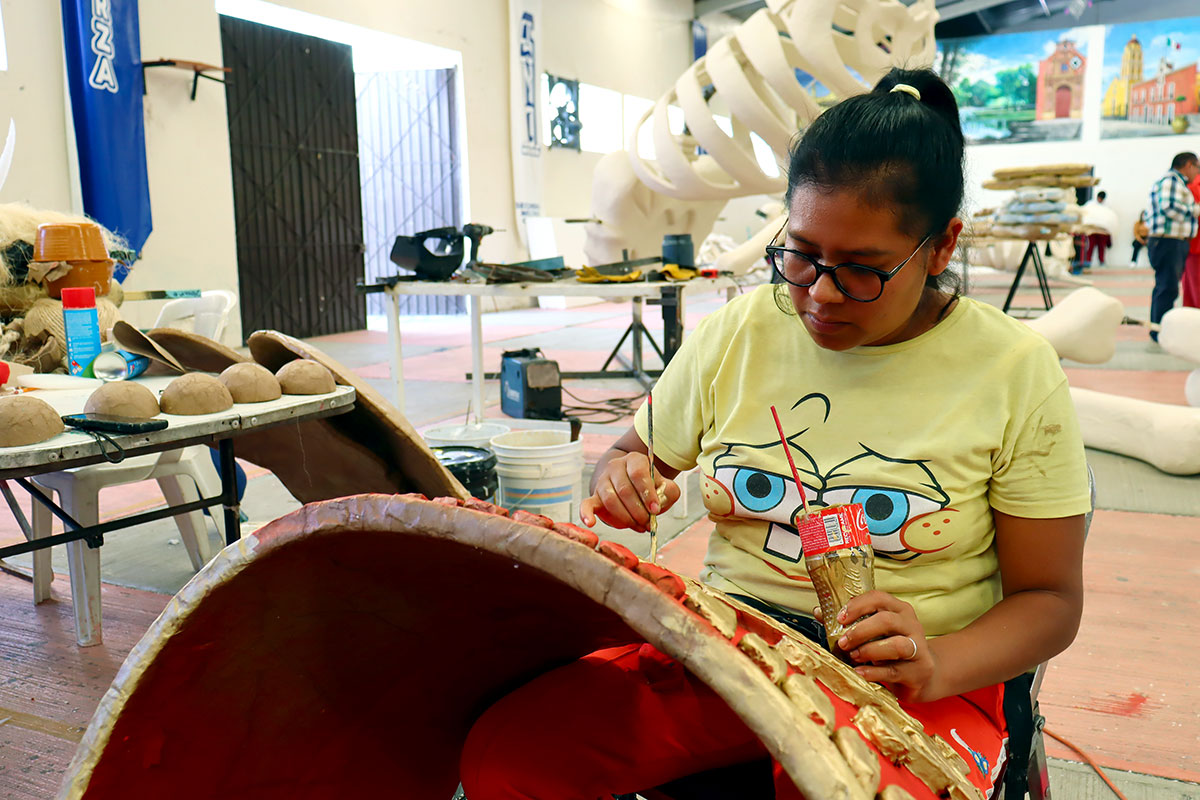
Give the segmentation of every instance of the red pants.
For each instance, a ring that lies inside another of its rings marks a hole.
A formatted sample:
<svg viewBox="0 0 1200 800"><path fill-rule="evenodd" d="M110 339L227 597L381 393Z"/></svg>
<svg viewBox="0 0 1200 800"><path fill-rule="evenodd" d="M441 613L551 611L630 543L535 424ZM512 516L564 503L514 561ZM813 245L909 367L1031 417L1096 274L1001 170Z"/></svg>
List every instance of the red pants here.
<svg viewBox="0 0 1200 800"><path fill-rule="evenodd" d="M591 800L647 790L682 777L725 766L759 760L769 757L760 741L714 692L675 662L649 645L631 645L600 651L544 675L504 697L484 713L471 730L461 760L461 782L469 800ZM940 734L971 766L969 778L988 795L1004 757L1003 689L1002 685L939 701L905 706L931 734ZM916 798L934 798L919 780L880 757L885 784L898 783ZM773 764L776 800L802 800L798 790L777 763ZM847 723L858 709L833 696L839 727Z"/></svg>
<svg viewBox="0 0 1200 800"><path fill-rule="evenodd" d="M1190 253L1187 259L1182 279L1182 305L1186 307L1200 308L1200 253Z"/></svg>
<svg viewBox="0 0 1200 800"><path fill-rule="evenodd" d="M1103 266L1105 262L1105 252L1106 248L1111 242L1111 237L1107 234L1092 233L1087 235L1087 245L1085 254L1083 260L1090 263L1092 260L1092 255L1094 251L1098 251L1099 264Z"/></svg>

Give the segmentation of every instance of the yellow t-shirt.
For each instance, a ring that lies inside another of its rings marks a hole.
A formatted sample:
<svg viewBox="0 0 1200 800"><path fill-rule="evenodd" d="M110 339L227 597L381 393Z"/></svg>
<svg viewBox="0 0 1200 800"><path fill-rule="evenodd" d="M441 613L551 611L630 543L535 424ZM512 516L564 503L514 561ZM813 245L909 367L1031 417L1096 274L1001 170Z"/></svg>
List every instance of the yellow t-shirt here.
<svg viewBox="0 0 1200 800"><path fill-rule="evenodd" d="M1091 503L1081 435L1063 372L1049 342L1023 324L982 303L964 297L939 324L917 337L897 344L835 352L817 347L796 315L783 314L776 305L772 286L761 286L708 316L685 342L655 387L655 455L678 470L702 467L703 501L717 528L709 543L702 580L721 590L749 595L807 615L817 604L793 522L802 505L769 408L775 405L810 507L855 502L864 504L876 557L876 586L912 604L930 636L960 630L995 604L1001 595L992 508L1020 518L1057 518L1087 513ZM634 419L640 437L647 440L644 405Z"/></svg>

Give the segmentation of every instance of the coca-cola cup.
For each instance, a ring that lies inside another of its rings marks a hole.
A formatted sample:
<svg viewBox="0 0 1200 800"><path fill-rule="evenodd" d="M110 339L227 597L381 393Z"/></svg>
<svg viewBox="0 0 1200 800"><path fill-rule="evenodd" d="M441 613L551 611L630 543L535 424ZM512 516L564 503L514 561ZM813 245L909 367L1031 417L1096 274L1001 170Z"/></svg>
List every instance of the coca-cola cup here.
<svg viewBox="0 0 1200 800"><path fill-rule="evenodd" d="M845 662L848 656L835 644L850 625L842 625L837 619L851 599L874 589L873 553L863 505L858 504L832 506L812 511L797 524L807 569L818 597L830 651Z"/></svg>

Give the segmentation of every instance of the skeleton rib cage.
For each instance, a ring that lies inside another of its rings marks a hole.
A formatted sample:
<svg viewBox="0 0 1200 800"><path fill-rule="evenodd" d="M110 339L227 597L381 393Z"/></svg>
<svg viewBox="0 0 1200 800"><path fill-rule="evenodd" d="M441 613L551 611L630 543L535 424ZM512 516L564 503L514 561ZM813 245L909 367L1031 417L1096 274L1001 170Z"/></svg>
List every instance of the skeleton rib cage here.
<svg viewBox="0 0 1200 800"><path fill-rule="evenodd" d="M627 162L627 166L607 156L596 169L592 210L599 223L588 227L588 260L616 260L624 249L641 256L655 251L663 233L690 232L697 243L704 238L724 203L733 198L757 194L778 194L785 188L786 176L766 173L756 160L751 133L758 135L782 161L794 136L835 100L866 91L892 66L928 66L933 62L936 13L933 0L918 0L909 6L898 0L768 0L767 4L690 66L654 106L645 112L632 132L627 152L612 155ZM647 160L636 151L640 132L649 125L656 157ZM684 133L672 133L668 112L675 104L683 111ZM731 133L724 131L714 116L722 106L728 111ZM828 93L814 97L817 84ZM812 76L807 87L799 75Z"/></svg>

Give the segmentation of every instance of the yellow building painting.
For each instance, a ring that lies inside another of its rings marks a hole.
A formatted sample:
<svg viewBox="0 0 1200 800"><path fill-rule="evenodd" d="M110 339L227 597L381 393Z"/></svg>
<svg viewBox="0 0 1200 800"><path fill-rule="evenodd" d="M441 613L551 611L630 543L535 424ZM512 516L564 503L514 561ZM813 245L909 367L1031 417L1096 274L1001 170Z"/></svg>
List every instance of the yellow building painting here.
<svg viewBox="0 0 1200 800"><path fill-rule="evenodd" d="M1143 80L1143 47L1135 34L1126 44L1123 51L1120 75L1111 82L1105 92L1102 102L1102 116L1106 118L1128 118L1130 91L1133 85Z"/></svg>

